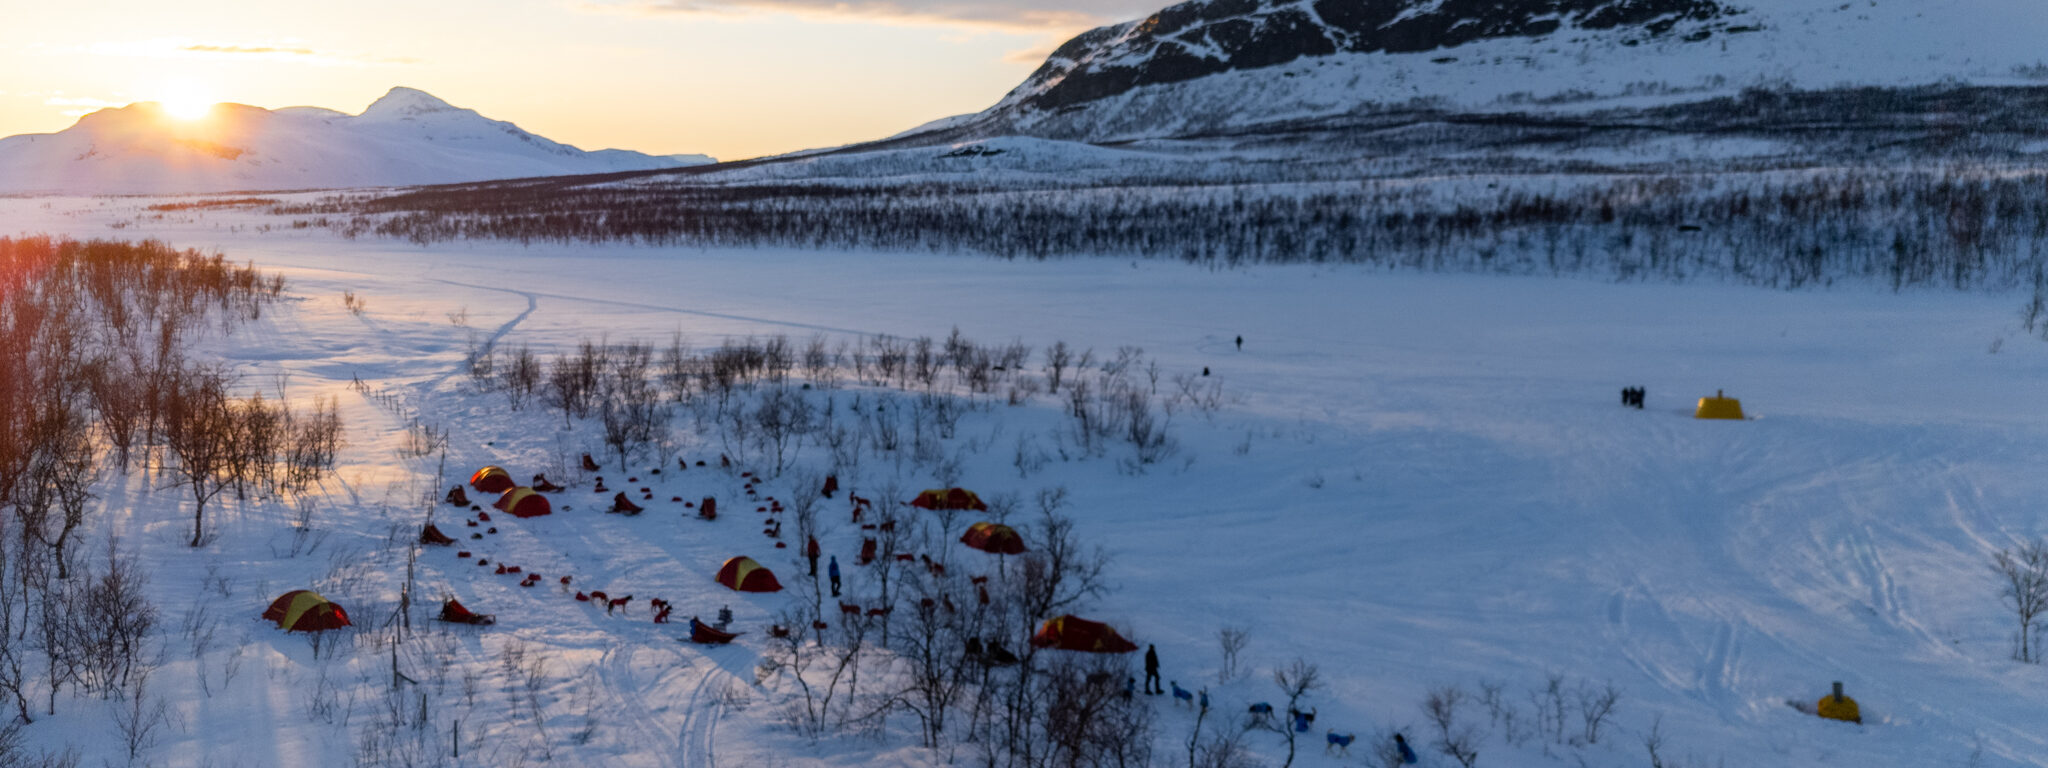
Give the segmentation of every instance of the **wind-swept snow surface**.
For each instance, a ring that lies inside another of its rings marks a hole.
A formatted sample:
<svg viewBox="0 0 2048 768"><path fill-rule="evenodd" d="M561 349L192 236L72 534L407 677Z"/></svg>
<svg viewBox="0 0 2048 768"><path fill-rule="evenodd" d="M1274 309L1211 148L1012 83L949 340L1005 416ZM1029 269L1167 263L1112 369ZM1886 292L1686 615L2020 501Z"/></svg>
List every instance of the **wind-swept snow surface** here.
<svg viewBox="0 0 2048 768"><path fill-rule="evenodd" d="M943 764L894 719L873 739L846 730L813 743L786 728L787 676L756 683L768 623L801 592L742 596L711 581L725 557L752 555L787 583L807 581L800 559L763 537L714 429L677 419L680 454L713 465L651 476L646 458L621 475L590 421L564 430L562 414L537 403L516 412L464 373L473 346L563 352L583 339L715 346L730 338L926 336L1093 347L1098 363L1133 345L1159 365L1161 391L1206 367L1229 395L1214 413L1183 409L1170 419L1176 450L1153 465L1132 465L1127 446L1062 461L1063 398L984 396L943 449L983 498L1065 486L1081 538L1109 551L1112 591L1083 610L1160 649L1166 678L1211 695L1210 727L1232 727L1252 701L1278 701L1266 673L1298 656L1320 665L1329 685L1306 700L1319 714L1297 766L1372 765L1370 739L1399 728L1440 767L1419 703L1431 687L1499 685L1514 726L1469 701L1461 717L1481 731L1479 766L1646 766L1643 737L1657 723L1667 760L1686 765L2048 766L2048 669L2009 661L2009 622L1986 563L1997 548L2046 533L2048 416L2038 407L2048 347L2014 328L2013 298L1866 289L1796 292L1525 278L1396 275L1304 266L1225 271L1103 260L1015 263L921 255L348 242L315 231L254 233L267 219L216 210L133 223L120 236L150 235L285 272L297 301L219 351L268 391L280 372L294 395L339 394L351 431L340 482L318 500L319 549L291 556L291 510L233 506L213 547L182 548L183 500L140 473L110 479L99 524L147 559L170 658L153 683L179 715L147 757L170 764L350 765L389 704L391 652L364 639L320 651L252 619L276 593L321 582L367 627L391 617L405 565L388 541L416 533L419 492L441 492L485 463L575 483L546 518L494 521L499 533L471 541L466 511L439 504L435 519L461 542L419 554L420 602L450 594L500 622L482 630L429 629L399 655L409 708L426 696L441 734L460 719L467 762L622 766ZM1533 697L1550 676L1623 692L1599 743L1575 745L1532 733ZM139 212L129 200L0 200L4 229L104 235ZM100 735L115 703L60 698L59 713L28 728L32 744L78 746L89 763L122 757ZM651 624L646 598L673 600L678 620L731 606L743 636L728 648L680 644L685 626ZM938 484L908 456L871 455L839 479L861 496ZM823 505L824 549L839 558L854 600L872 596L872 572L851 564L861 537L840 499ZM610 497L555 462L589 450L614 490L653 489L640 517L601 514ZM1224 625L1252 626L1247 679L1218 683L1215 632ZM1822 721L1786 705L1817 700L1836 679L1861 701L1864 726ZM1177 764L1194 714L1157 697L1158 763ZM1743 400L1750 422L1696 422L1693 399L1722 389ZM203 606L222 626L202 665L176 625ZM447 430L447 457L400 455L413 418ZM555 580L638 599L616 616L572 599ZM454 556L454 548L544 574L535 589ZM871 403L883 393L844 377L810 395ZM695 520L670 497L730 503L718 522ZM1349 758L1323 754L1323 729L1360 734ZM955 576L986 570L980 553L949 546ZM1263 761L1278 763L1278 738L1254 732L1247 743ZM762 486L781 500L812 492L784 476ZM1619 407L1623 386L1648 387L1646 410ZM822 470L828 451L810 445L795 463ZM1017 453L1044 451L1044 466L1020 471Z"/></svg>

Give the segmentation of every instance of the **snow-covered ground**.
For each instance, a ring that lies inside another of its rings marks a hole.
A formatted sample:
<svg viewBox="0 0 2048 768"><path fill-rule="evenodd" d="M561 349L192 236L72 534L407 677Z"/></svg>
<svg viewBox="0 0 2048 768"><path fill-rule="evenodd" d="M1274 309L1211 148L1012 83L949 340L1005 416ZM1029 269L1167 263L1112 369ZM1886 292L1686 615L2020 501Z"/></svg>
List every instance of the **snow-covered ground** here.
<svg viewBox="0 0 2048 768"><path fill-rule="evenodd" d="M166 625L167 664L153 683L177 715L147 758L165 765L350 765L360 731L387 709L390 652L359 643L321 652L254 619L274 595L319 580L365 624L390 613L403 568L383 542L416 531L418 494L495 463L524 479L562 453L603 452L593 424L564 431L559 413L477 393L461 369L472 338L557 352L587 338L714 345L735 336L944 336L952 327L979 341L1140 348L1168 375L1209 368L1234 397L1218 413L1175 416L1176 455L1133 476L1109 459L1057 461L1023 479L1011 459L1020 439L1052 445L1061 405L1049 396L968 416L963 484L990 495L1066 486L1080 535L1110 552L1113 592L1086 610L1159 647L1167 678L1208 688L1222 715L1275 696L1264 671L1299 656L1322 666L1317 730L1426 733L1419 703L1432 686L1499 684L1519 711L1551 673L1624 692L1609 731L1593 746L1513 744L1477 704L1466 715L1485 730L1480 766L1647 765L1641 737L1656 721L1683 765L2048 766L2048 670L2008 660L2009 622L1987 564L1994 549L2046 534L2048 414L2039 408L2048 347L2017 330L2016 298L1838 286L1827 293L1380 272L1302 266L1212 272L1159 261L1003 262L931 255L349 242L247 214L211 212L125 226L146 199L0 199L0 231L162 239L284 272L295 300L220 348L265 389L284 371L291 396L340 395L351 446L315 514L319 548L291 557L289 509L230 509L217 544L186 550L184 497L139 474L109 486L102 523L146 559ZM419 557L423 600L450 593L501 623L409 645L397 662L433 696L436 721L486 735L474 764L659 765L855 765L935 763L902 734L808 742L781 726L779 688L753 686L764 625L791 596L734 595L711 581L721 560L747 553L794 581L793 550L773 550L741 507L714 524L685 518L669 496L740 498L735 476L696 468L654 481L652 511L635 519L603 514L587 483L557 498L553 517L494 523L501 533L459 546L547 577L531 590L436 548ZM686 616L730 605L748 634L732 647L703 649L650 622L642 604L611 618L557 589L561 574L583 587L671 599ZM33 744L79 747L90 765L123 757L103 733L113 703L60 700L59 714L29 728ZM1252 626L1250 679L1219 685L1215 631L1226 624ZM1817 699L1835 679L1862 702L1865 726L1822 722L1785 704ZM448 465L398 455L409 416L450 429ZM1751 422L1692 420L1692 400L1720 389L1742 398ZM1160 763L1175 762L1193 715L1159 700ZM179 625L203 607L221 628L201 665ZM860 532L828 505L826 547L849 566ZM932 483L871 458L852 485ZM1314 732L1299 765L1369 765L1369 749L1327 756ZM685 456L716 459L719 448L682 421ZM515 646L546 665L529 697ZM1647 410L1620 409L1619 388L1647 386ZM437 518L459 538L473 532L445 505ZM1274 737L1253 735L1256 753L1278 764ZM342 307L345 290L366 301L360 317ZM767 493L787 498L801 491L771 480Z"/></svg>

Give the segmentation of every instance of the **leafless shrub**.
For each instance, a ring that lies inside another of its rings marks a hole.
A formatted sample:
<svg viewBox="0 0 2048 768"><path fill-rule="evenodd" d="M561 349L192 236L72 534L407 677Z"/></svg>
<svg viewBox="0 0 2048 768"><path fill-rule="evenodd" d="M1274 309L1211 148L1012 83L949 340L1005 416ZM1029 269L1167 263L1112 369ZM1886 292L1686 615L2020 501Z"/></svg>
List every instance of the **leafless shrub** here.
<svg viewBox="0 0 2048 768"><path fill-rule="evenodd" d="M2014 658L2025 663L2037 663L2042 655L2035 650L2034 638L2038 636L2038 626L2041 615L2048 610L2048 540L2027 543L1996 553L1992 566L2000 580L2001 597L2012 611L2018 625L2013 638Z"/></svg>
<svg viewBox="0 0 2048 768"><path fill-rule="evenodd" d="M24 733L24 724L20 722L8 722L0 725L0 768L76 768L81 759L74 749L52 752L32 752L22 744Z"/></svg>
<svg viewBox="0 0 2048 768"><path fill-rule="evenodd" d="M150 674L149 670L142 670L127 680L124 686L125 704L114 711L114 722L129 764L134 765L144 752L154 747L159 741L162 729L170 724L170 714L167 703L160 697L150 695L147 686Z"/></svg>
<svg viewBox="0 0 2048 768"><path fill-rule="evenodd" d="M1465 698L1464 691L1454 686L1443 686L1430 691L1422 706L1426 718L1436 731L1436 749L1466 768L1470 768L1476 764L1478 757L1477 746L1480 738L1475 728L1459 723L1459 709Z"/></svg>
<svg viewBox="0 0 2048 768"><path fill-rule="evenodd" d="M489 342L479 342L476 332L470 332L465 353L464 368L471 380L479 385L487 387L495 381L497 371L494 345Z"/></svg>
<svg viewBox="0 0 2048 768"><path fill-rule="evenodd" d="M505 395L510 408L515 411L521 410L540 390L546 378L546 369L529 346L522 344L517 349L510 352L506 364L498 368L499 388Z"/></svg>
<svg viewBox="0 0 2048 768"><path fill-rule="evenodd" d="M1528 696L1533 710L1537 735L1552 743L1561 745L1566 743L1568 712L1564 687L1565 677L1557 672L1546 676L1544 687L1530 691Z"/></svg>
<svg viewBox="0 0 2048 768"><path fill-rule="evenodd" d="M401 458L413 459L433 456L446 448L449 442L449 434L447 428L440 425L426 422L414 416L407 422L404 432L404 440L399 450Z"/></svg>
<svg viewBox="0 0 2048 768"><path fill-rule="evenodd" d="M1226 626L1219 629L1217 636L1221 658L1218 675L1219 684L1227 684L1237 677L1239 672L1239 661L1242 652L1248 645L1250 638L1250 630L1242 626Z"/></svg>
<svg viewBox="0 0 2048 768"><path fill-rule="evenodd" d="M206 505L234 482L233 463L237 448L234 442L235 416L227 393L228 377L224 370L197 369L188 372L187 377L175 383L167 415L166 444L178 460L175 469L194 500L194 531L189 545L196 548L206 544L205 518Z"/></svg>
<svg viewBox="0 0 2048 768"><path fill-rule="evenodd" d="M774 474L779 475L796 452L800 451L803 442L817 427L817 414L811 402L800 392L785 386L776 386L766 390L761 396L752 415L752 420L766 453L774 459Z"/></svg>
<svg viewBox="0 0 2048 768"><path fill-rule="evenodd" d="M1581 686L1576 695L1576 702L1581 718L1582 730L1581 735L1585 744L1598 744L1600 731L1607 719L1613 715L1621 697L1620 691L1613 684L1609 683L1598 689L1590 685Z"/></svg>
<svg viewBox="0 0 2048 768"><path fill-rule="evenodd" d="M824 388L829 388L835 383L837 376L837 368L828 352L826 339L821 333L808 338L802 353L802 365L807 379L815 385Z"/></svg>

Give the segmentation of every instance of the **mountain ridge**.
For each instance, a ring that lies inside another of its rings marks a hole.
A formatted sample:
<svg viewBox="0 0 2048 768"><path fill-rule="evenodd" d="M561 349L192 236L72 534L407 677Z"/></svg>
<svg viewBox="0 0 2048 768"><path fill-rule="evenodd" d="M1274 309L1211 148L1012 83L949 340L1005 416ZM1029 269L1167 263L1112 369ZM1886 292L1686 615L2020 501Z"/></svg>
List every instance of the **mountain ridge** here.
<svg viewBox="0 0 2048 768"><path fill-rule="evenodd" d="M2048 33L2048 18L2026 0L1958 0L1937 9L1901 0L1319 0L1194 0L1169 6L1147 17L1084 32L1061 45L1027 78L984 112L932 124L933 129L969 139L1010 134L1093 142L1115 142L1237 130L1262 123L1421 107L1465 111L1601 109L1603 101L1711 99L1751 89L1825 90L1864 86L1907 87L1941 83L2028 85L2048 84L2048 57L2033 41Z"/></svg>
<svg viewBox="0 0 2048 768"><path fill-rule="evenodd" d="M617 149L587 151L525 131L513 123L494 120L415 88L394 87L355 116L321 107L289 107L272 110L241 104L217 104L202 118L184 121L170 116L158 103L144 102L92 112L61 132L0 138L0 193L156 194L395 186L472 182L526 177L664 169L714 162L705 156L673 155L657 156Z"/></svg>

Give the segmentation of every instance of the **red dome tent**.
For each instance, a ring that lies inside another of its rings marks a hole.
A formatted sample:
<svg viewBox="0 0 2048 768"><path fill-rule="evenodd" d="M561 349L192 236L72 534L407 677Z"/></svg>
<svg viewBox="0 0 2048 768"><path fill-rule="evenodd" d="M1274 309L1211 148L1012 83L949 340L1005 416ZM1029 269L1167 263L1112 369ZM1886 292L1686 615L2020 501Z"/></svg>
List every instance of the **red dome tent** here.
<svg viewBox="0 0 2048 768"><path fill-rule="evenodd" d="M1022 536L1010 526L987 522L980 522L971 526L961 538L961 542L972 548L995 554L1012 555L1023 553L1026 549Z"/></svg>
<svg viewBox="0 0 2048 768"><path fill-rule="evenodd" d="M717 574L716 579L719 583L735 591L750 592L776 592L781 590L782 586L771 571L749 557L734 557L725 562Z"/></svg>
<svg viewBox="0 0 2048 768"><path fill-rule="evenodd" d="M500 493L513 488L516 484L508 473L503 468L495 466L485 466L471 476L469 483L476 490L486 493Z"/></svg>
<svg viewBox="0 0 2048 768"><path fill-rule="evenodd" d="M548 515L552 512L551 502L544 496L528 487L517 487L504 492L498 500L493 503L493 507L519 518L529 518Z"/></svg>
<svg viewBox="0 0 2048 768"><path fill-rule="evenodd" d="M1034 647L1097 653L1127 653L1137 651L1137 646L1119 635L1115 630L1105 624L1083 619L1070 615L1064 615L1046 621L1030 641Z"/></svg>
<svg viewBox="0 0 2048 768"><path fill-rule="evenodd" d="M283 630L308 632L335 629L352 625L342 608L316 593L308 590L296 590L288 592L276 599L262 615L262 619L275 622Z"/></svg>
<svg viewBox="0 0 2048 768"><path fill-rule="evenodd" d="M947 489L934 489L922 491L916 499L911 502L912 506L929 510L962 510L987 511L988 507L974 492L958 487Z"/></svg>

